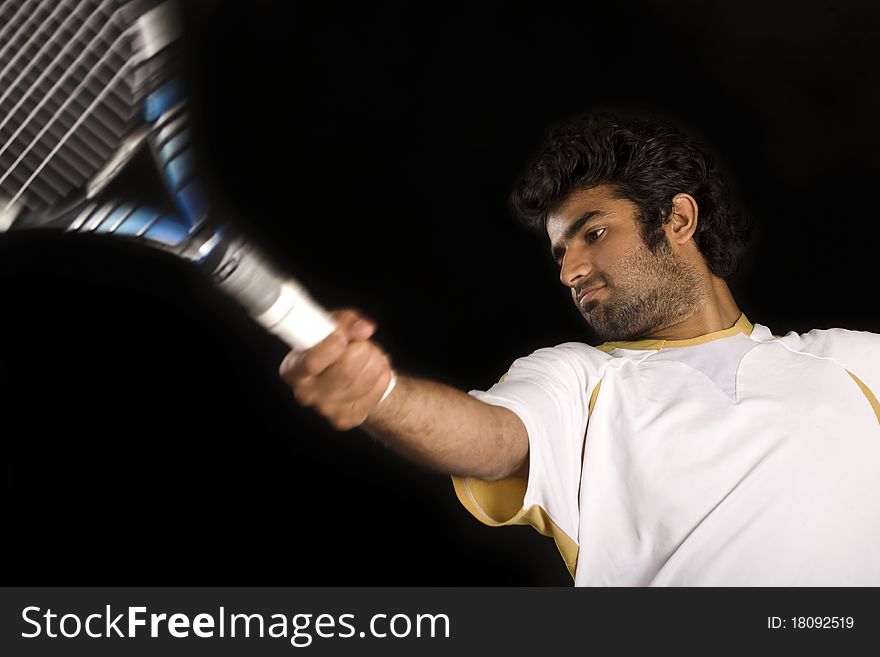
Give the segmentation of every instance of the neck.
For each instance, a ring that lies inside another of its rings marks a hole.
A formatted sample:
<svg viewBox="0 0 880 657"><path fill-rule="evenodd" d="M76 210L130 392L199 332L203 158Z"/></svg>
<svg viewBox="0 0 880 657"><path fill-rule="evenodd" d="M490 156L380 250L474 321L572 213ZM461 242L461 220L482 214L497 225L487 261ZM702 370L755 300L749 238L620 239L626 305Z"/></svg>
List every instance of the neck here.
<svg viewBox="0 0 880 657"><path fill-rule="evenodd" d="M731 328L739 318L741 313L725 281L712 275L705 295L698 304L693 313L669 325L658 329L644 337L648 339L677 340L684 340Z"/></svg>

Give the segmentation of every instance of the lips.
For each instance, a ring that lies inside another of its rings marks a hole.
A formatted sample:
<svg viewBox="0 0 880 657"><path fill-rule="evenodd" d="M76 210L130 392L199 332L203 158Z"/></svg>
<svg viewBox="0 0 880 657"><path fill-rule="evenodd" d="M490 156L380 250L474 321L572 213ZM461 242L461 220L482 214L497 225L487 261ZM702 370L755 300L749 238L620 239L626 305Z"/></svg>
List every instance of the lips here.
<svg viewBox="0 0 880 657"><path fill-rule="evenodd" d="M598 291L605 287L604 284L581 289L577 293L577 304L582 307L594 298L594 297Z"/></svg>

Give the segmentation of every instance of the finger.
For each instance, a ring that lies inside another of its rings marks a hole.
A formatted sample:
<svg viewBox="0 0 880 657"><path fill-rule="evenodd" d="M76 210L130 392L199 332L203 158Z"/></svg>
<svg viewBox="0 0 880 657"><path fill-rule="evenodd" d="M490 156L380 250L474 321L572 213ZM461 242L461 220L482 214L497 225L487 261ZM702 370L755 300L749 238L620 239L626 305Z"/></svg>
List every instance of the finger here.
<svg viewBox="0 0 880 657"><path fill-rule="evenodd" d="M352 384L347 392L351 396L358 398L367 397L375 386L378 379L382 377L384 372L389 369L384 354L379 350L375 348L370 355L360 374Z"/></svg>
<svg viewBox="0 0 880 657"><path fill-rule="evenodd" d="M329 399L335 400L344 399L349 399L357 394L352 392L352 386L359 380L370 361L380 351L370 342L356 342L348 345L343 355L323 372L321 376L322 384L327 386Z"/></svg>
<svg viewBox="0 0 880 657"><path fill-rule="evenodd" d="M337 330L344 334L349 340L367 340L375 333L377 326L374 322L355 309L344 309L333 313L333 316L336 321L338 326Z"/></svg>
<svg viewBox="0 0 880 657"><path fill-rule="evenodd" d="M304 352L294 360L290 373L293 378L312 376L317 376L321 374L339 360L346 351L347 341L340 333L334 332L314 347Z"/></svg>
<svg viewBox="0 0 880 657"><path fill-rule="evenodd" d="M357 309L351 308L341 309L332 311L331 314L338 326L348 326L365 317Z"/></svg>
<svg viewBox="0 0 880 657"><path fill-rule="evenodd" d="M380 371L375 368L384 362L384 353L369 342L359 342L348 345L341 357L319 374L315 375L306 374L295 368L291 380L297 400L303 405L309 406L316 405L321 413L327 416L334 416L345 412L345 407L370 388L361 382L365 375L364 370L372 365L374 377ZM308 358L311 354L306 354L303 358Z"/></svg>
<svg viewBox="0 0 880 657"><path fill-rule="evenodd" d="M320 394L316 386L314 377L311 377L306 379L297 381L292 387L293 395L297 402L302 406L308 407L316 405L320 399Z"/></svg>

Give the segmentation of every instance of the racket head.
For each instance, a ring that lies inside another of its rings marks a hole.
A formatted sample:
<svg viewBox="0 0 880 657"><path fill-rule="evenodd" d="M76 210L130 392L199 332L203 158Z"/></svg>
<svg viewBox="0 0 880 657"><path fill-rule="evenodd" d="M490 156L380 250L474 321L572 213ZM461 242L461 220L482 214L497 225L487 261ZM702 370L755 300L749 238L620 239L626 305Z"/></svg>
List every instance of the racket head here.
<svg viewBox="0 0 880 657"><path fill-rule="evenodd" d="M77 195L95 196L148 134L146 101L175 75L175 45L181 33L176 6L171 0L161 2L108 0L5 0L0 7L0 102L0 193L6 198L0 212L8 225L14 207L16 216L64 203Z"/></svg>
<svg viewBox="0 0 880 657"><path fill-rule="evenodd" d="M109 234L146 241L199 264L206 260L205 245L223 229L207 227L208 206L196 165L183 72L181 16L175 0L132 0L6 0L0 7L6 41L0 50L0 106L7 112L0 120L0 231L52 228L83 233Z"/></svg>

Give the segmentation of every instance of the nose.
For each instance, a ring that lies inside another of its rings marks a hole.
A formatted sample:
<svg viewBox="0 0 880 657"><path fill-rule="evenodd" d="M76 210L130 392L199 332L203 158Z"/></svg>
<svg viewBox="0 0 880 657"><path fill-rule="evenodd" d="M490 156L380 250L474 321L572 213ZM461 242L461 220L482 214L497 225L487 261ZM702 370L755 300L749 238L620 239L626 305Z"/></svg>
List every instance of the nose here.
<svg viewBox="0 0 880 657"><path fill-rule="evenodd" d="M592 265L588 260L582 250L570 247L566 250L560 271L560 281L567 287L574 288L582 278L587 277L591 272Z"/></svg>

